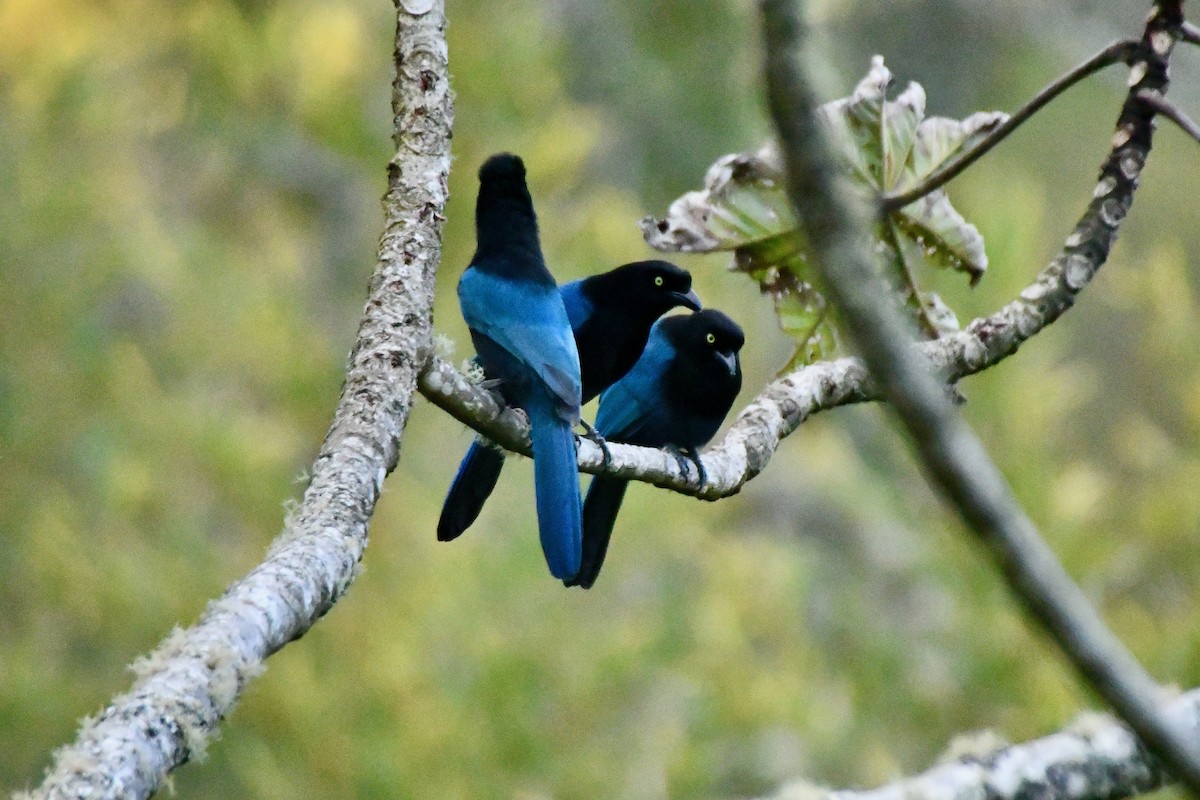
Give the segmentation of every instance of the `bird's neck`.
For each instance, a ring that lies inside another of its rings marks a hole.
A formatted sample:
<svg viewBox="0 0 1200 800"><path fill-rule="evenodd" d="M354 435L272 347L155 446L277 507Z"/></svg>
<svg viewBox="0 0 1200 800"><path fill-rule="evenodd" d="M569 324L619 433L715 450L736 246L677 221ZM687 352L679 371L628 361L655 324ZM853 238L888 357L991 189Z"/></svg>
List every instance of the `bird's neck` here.
<svg viewBox="0 0 1200 800"><path fill-rule="evenodd" d="M539 240L536 217L528 194L506 191L481 193L476 211L476 234L477 246L473 263L504 261L515 259L527 262L531 259L539 265L544 265Z"/></svg>

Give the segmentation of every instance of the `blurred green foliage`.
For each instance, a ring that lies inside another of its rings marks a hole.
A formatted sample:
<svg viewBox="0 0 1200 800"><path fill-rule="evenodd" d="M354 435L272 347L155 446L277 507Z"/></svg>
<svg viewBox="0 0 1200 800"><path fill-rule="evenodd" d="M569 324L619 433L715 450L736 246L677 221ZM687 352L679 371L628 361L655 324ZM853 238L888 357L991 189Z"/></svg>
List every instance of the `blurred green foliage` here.
<svg viewBox="0 0 1200 800"><path fill-rule="evenodd" d="M0 536L0 780L10 789L36 783L54 748L131 679L126 666L259 561L329 422L374 254L389 143L390 4L304 0L0 0ZM689 798L747 796L799 775L834 785L872 785L926 767L957 732L989 726L1016 740L1051 732L1093 701L1016 610L981 552L943 511L879 408L847 408L812 419L740 495L712 506L638 485L630 493L604 574L593 592L566 591L546 575L534 533L528 461L511 466L477 527L453 546L434 542L436 512L469 432L422 402L377 513L361 579L325 621L271 659L201 764L180 769L173 783L179 797ZM1158 677L1189 687L1200 683L1197 535L1200 471L1194 144L1165 127L1117 251L1074 311L999 367L965 383L966 407L1034 518L1121 635ZM451 1L450 47L459 118L436 327L466 343L452 288L472 249L473 172L486 154L506 148L526 156L551 265L565 279L646 255L634 222L696 184L715 156L756 146L764 135L752 6L732 0L631 4ZM955 204L984 235L992 268L975 291L950 278L935 286L966 321L1012 297L1051 256L1086 200L1124 87L1116 71L1077 89L950 188ZM847 92L873 52L883 52L900 79L924 83L931 113L960 117L978 108L1012 109L1084 51L1109 40L1056 39L1021 14L981 15L976 4L910 3L881 16L875 3L818 3L836 91ZM703 297L744 323L747 400L789 355L767 301L717 259L686 259ZM1136 33L1141 7L1115 10L1115 31Z"/></svg>

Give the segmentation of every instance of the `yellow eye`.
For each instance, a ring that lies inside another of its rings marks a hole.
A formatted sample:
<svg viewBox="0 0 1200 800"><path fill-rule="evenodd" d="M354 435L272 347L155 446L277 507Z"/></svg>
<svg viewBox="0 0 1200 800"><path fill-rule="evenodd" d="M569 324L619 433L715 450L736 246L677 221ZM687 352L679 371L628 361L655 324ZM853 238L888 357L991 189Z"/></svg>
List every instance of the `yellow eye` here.
<svg viewBox="0 0 1200 800"><path fill-rule="evenodd" d="M655 276L654 283L656 287L662 287L664 283L664 278L661 276Z"/></svg>
<svg viewBox="0 0 1200 800"><path fill-rule="evenodd" d="M706 341L710 344L715 344L716 338L714 334L710 332L706 336Z"/></svg>

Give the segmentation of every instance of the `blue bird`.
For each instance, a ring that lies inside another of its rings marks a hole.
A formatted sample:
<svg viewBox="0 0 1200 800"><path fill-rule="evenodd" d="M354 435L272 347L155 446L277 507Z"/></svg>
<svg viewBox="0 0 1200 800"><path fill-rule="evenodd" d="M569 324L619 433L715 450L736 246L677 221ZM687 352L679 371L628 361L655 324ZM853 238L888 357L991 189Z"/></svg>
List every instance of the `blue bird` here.
<svg viewBox="0 0 1200 800"><path fill-rule="evenodd" d="M573 331L581 366L582 402L586 403L621 377L631 368L643 351L652 325L661 315L680 305L698 311L701 303L691 287L691 274L667 261L652 260L627 264L606 272L563 285L559 290ZM502 451L477 441L471 445L452 483L444 503L437 530L438 540L449 541L458 537L476 520L500 475L505 457Z"/></svg>
<svg viewBox="0 0 1200 800"><path fill-rule="evenodd" d="M690 455L696 463L701 482L705 476L697 451L715 435L741 388L742 377L738 352L744 343L744 332L734 321L719 311L708 309L691 314L665 317L655 324L642 357L625 376L602 394L595 428L606 440L669 449ZM591 588L603 564L614 524L629 481L600 475L591 481L583 509L583 551L580 572L564 584Z"/></svg>
<svg viewBox="0 0 1200 800"><path fill-rule="evenodd" d="M498 154L488 159L479 171L480 186L476 206L476 252L458 284L459 302L480 362L487 376L499 381L499 390L508 403L524 410L530 421L533 451L536 506L541 545L552 575L565 580L577 574L581 556L580 494L573 427L579 423L582 385L577 349L563 301L542 256L533 202L527 189L523 161L513 154Z"/></svg>

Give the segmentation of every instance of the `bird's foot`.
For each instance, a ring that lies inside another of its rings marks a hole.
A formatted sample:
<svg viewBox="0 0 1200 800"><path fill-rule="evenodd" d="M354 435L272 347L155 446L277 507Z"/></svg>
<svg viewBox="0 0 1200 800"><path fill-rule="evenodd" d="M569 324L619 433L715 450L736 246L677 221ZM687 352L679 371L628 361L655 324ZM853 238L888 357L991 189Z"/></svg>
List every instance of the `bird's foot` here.
<svg viewBox="0 0 1200 800"><path fill-rule="evenodd" d="M504 411L515 417L519 424L525 427L530 427L530 421L528 413L522 408L515 406L503 406Z"/></svg>
<svg viewBox="0 0 1200 800"><path fill-rule="evenodd" d="M600 449L602 453L602 467L606 469L610 466L612 459L611 453L604 438L595 427L585 420L580 419L580 423L585 430L585 432L582 437L577 437L577 448L578 446L579 438L585 438L596 444Z"/></svg>
<svg viewBox="0 0 1200 800"><path fill-rule="evenodd" d="M702 487L707 479L707 474L698 452L695 448L678 448L670 445L666 450L674 456L686 482L690 484L690 471L689 459L696 467L698 480L696 484L697 488Z"/></svg>
<svg viewBox="0 0 1200 800"><path fill-rule="evenodd" d="M503 384L503 380L499 378L483 379L477 385L488 393L492 398L494 402L502 408L508 405L509 403L502 390Z"/></svg>
<svg viewBox="0 0 1200 800"><path fill-rule="evenodd" d="M697 488L702 487L707 481L707 475L706 470L700 458L699 451L694 448L690 448L684 451L692 460L696 465L698 476Z"/></svg>

